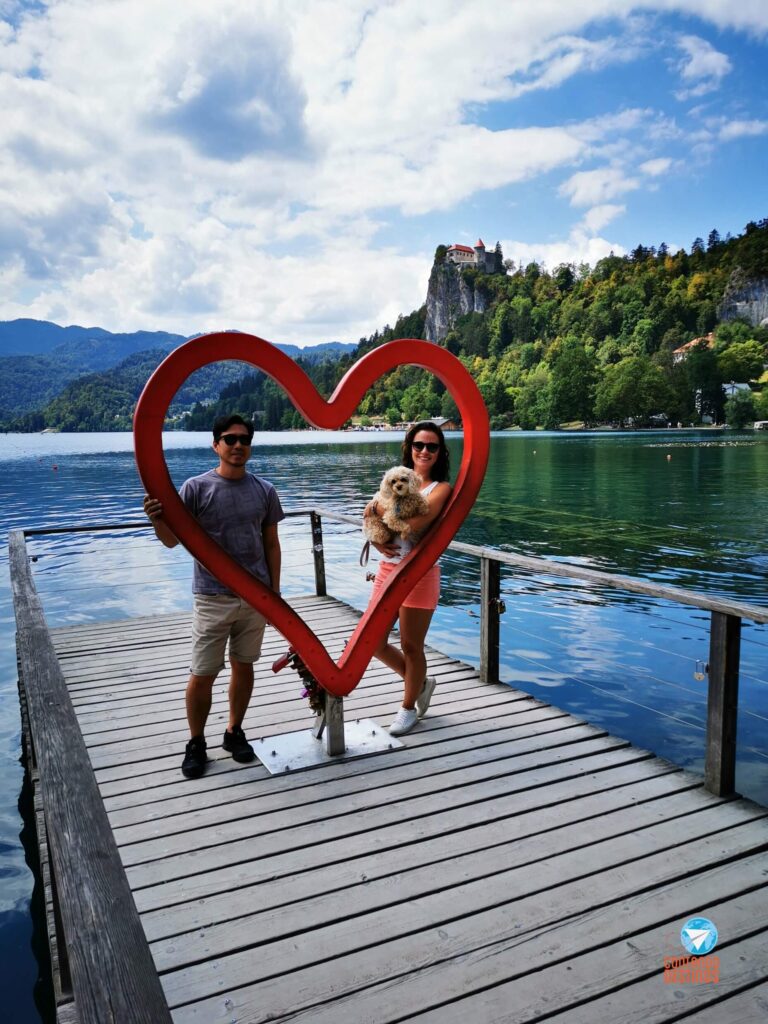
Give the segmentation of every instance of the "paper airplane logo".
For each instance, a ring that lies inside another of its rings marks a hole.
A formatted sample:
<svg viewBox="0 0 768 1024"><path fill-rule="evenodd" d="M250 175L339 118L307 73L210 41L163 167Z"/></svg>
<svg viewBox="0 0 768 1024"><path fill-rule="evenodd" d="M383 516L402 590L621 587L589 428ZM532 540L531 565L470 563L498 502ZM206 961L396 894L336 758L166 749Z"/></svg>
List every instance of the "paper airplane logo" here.
<svg viewBox="0 0 768 1024"><path fill-rule="evenodd" d="M697 917L689 920L684 924L681 930L681 943L691 955L703 955L709 953L715 946L718 940L718 932L712 921L706 918Z"/></svg>

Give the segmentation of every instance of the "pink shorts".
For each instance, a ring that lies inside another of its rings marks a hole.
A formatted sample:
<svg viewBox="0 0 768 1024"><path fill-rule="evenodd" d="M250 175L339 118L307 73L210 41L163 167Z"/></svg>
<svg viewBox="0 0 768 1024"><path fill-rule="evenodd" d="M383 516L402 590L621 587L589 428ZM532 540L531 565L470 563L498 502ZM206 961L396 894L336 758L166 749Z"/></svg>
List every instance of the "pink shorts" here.
<svg viewBox="0 0 768 1024"><path fill-rule="evenodd" d="M403 601L401 607L434 610L437 606L439 598L440 580L440 569L438 565L433 565L417 583ZM377 601L386 582L394 571L398 568L398 563L387 562L381 561L374 582L370 602Z"/></svg>

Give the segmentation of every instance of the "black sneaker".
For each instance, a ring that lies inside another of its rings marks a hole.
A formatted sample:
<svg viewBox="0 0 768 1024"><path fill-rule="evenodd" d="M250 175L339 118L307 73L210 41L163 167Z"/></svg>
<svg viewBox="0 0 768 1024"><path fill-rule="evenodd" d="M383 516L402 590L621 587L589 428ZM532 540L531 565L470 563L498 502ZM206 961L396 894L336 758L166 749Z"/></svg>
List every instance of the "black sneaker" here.
<svg viewBox="0 0 768 1024"><path fill-rule="evenodd" d="M188 778L197 778L203 775L206 769L208 761L207 754L207 747L205 739L201 736L191 738L186 747L185 754L181 769L184 776Z"/></svg>
<svg viewBox="0 0 768 1024"><path fill-rule="evenodd" d="M254 760L255 756L254 750L247 740L241 727L237 726L230 731L225 731L222 743L223 749L231 753L234 760L240 763L248 763Z"/></svg>

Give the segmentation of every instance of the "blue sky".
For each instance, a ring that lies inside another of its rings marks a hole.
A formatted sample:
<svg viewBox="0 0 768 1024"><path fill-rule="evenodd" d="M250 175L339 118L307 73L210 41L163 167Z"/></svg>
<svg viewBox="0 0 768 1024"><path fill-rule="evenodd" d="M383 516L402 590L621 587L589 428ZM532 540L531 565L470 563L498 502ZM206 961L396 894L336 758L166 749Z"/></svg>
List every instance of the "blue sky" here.
<svg viewBox="0 0 768 1024"><path fill-rule="evenodd" d="M615 0L445 0L429 6L418 0L216 0L59 0L47 4L0 0L0 320L25 316L115 330L162 329L185 333L235 327L281 342L354 341L422 304L436 244L501 241L506 256L518 262L588 262L644 244L686 247L715 227L723 236L767 215L768 152L768 4L762 0L666 0L640 4Z"/></svg>

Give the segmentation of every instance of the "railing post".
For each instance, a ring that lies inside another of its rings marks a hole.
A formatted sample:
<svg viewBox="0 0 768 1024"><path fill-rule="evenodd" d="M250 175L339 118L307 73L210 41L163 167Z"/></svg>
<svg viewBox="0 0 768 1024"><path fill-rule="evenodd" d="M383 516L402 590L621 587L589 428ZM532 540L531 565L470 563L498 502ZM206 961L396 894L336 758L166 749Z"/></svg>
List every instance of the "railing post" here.
<svg viewBox="0 0 768 1024"><path fill-rule="evenodd" d="M323 540L321 515L315 511L310 512L311 521L312 545L314 561L316 596L327 596L325 570Z"/></svg>
<svg viewBox="0 0 768 1024"><path fill-rule="evenodd" d="M711 617L706 751L705 764L705 788L719 796L733 795L735 788L736 745L741 617L720 612L712 611Z"/></svg>
<svg viewBox="0 0 768 1024"><path fill-rule="evenodd" d="M500 562L481 555L480 632L480 679L484 682L499 682L499 641L500 635L499 622L501 609L500 594Z"/></svg>

